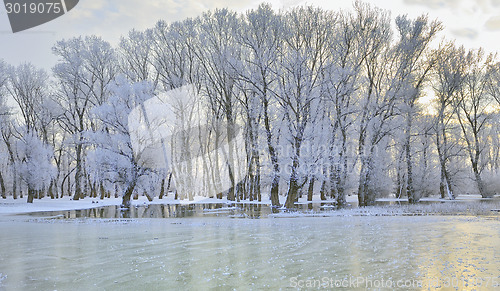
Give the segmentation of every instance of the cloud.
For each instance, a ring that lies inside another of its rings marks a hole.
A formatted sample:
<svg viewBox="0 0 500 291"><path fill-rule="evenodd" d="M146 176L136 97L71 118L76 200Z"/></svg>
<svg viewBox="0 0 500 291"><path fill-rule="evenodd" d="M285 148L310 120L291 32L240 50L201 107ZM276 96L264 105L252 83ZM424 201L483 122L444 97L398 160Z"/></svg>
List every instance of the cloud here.
<svg viewBox="0 0 500 291"><path fill-rule="evenodd" d="M460 4L461 0L404 0L402 1L406 4L413 5L419 5L426 6L433 9L448 8L457 8Z"/></svg>
<svg viewBox="0 0 500 291"><path fill-rule="evenodd" d="M473 40L477 38L479 34L479 33L477 30L469 28L461 28L457 29L451 29L451 33L456 37L468 38L469 39Z"/></svg>
<svg viewBox="0 0 500 291"><path fill-rule="evenodd" d="M205 11L217 8L227 8L237 11L243 11L247 7L252 6L254 1L250 0L237 1L217 0L152 0L148 1L132 0L118 0L114 1L80 1L80 5L68 14L67 21L72 23L60 33L66 34L83 35L96 34L111 42L116 42L120 35L126 35L129 30L133 29L143 30L147 28L152 28L158 20L164 20L167 22L173 22L200 15Z"/></svg>
<svg viewBox="0 0 500 291"><path fill-rule="evenodd" d="M486 22L484 26L487 30L492 31L499 31L500 29L500 15L496 16L494 16L489 18Z"/></svg>
<svg viewBox="0 0 500 291"><path fill-rule="evenodd" d="M418 5L433 9L446 9L453 10L455 14L458 12L464 14L470 15L475 14L489 14L500 6L500 0L476 0L472 1L454 0L403 0L403 3L409 5Z"/></svg>
<svg viewBox="0 0 500 291"><path fill-rule="evenodd" d="M236 11L243 11L258 5L256 0L229 1L225 0L152 0L145 1L141 0L112 0L108 1L82 0L77 6L65 15L50 22L28 31L15 34L11 33L6 13L2 13L2 4L0 4L0 58L4 59L11 64L17 64L28 61L36 65L49 70L55 63L57 59L51 52L51 47L59 40L84 35L97 35L110 42L114 45L118 43L120 36L125 35L133 28L142 30L153 27L159 19L169 22L181 20L190 17L195 17L210 9L226 7Z"/></svg>

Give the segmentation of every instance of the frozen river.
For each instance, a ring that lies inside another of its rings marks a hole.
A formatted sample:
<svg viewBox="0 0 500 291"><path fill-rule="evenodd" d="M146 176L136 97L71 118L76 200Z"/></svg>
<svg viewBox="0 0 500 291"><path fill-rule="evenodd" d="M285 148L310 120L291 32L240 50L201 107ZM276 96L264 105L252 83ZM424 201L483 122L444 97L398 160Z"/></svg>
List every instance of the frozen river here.
<svg viewBox="0 0 500 291"><path fill-rule="evenodd" d="M291 218L251 219L212 218L155 219L65 220L32 219L22 216L0 218L0 290L250 290L299 288L310 289L341 287L363 290L366 286L378 289L415 289L442 287L446 290L473 289L489 290L500 283L500 223L498 216L486 217L458 216L431 216Z"/></svg>

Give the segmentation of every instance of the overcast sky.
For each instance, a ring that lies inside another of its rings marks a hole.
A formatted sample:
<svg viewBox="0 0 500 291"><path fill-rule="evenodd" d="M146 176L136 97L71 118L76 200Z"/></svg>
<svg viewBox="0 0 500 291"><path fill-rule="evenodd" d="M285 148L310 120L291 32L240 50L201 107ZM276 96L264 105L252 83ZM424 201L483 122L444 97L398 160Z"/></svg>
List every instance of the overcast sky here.
<svg viewBox="0 0 500 291"><path fill-rule="evenodd" d="M308 4L334 10L341 8L351 9L353 3L348 0L271 0L267 1L253 0L100 0L80 0L79 4L67 14L53 21L32 29L14 34L11 31L4 5L0 6L0 58L11 64L18 64L24 62L30 62L37 66L49 69L57 62L50 49L57 40L82 35L98 35L109 41L114 45L118 43L119 38L133 28L141 30L152 27L158 19L162 19L170 22L198 16L204 11L216 8L228 8L240 12L257 7L262 2L270 3L276 9L286 9L297 5ZM488 51L500 51L500 0L377 0L365 0L377 6L391 11L393 19L396 15L405 14L415 17L423 13L428 14L432 18L437 18L442 21L446 28L441 35L453 39L469 48L483 47Z"/></svg>

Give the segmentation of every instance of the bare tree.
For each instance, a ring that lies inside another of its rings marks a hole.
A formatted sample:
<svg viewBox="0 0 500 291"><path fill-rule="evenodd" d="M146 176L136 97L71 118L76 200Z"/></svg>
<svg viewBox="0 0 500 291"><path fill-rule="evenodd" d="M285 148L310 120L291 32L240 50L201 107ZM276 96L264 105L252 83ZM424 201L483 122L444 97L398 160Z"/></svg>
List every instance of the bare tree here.
<svg viewBox="0 0 500 291"><path fill-rule="evenodd" d="M88 110L93 106L103 104L109 94L107 87L116 74L116 64L114 51L108 43L97 37L92 36L87 38L82 37L59 41L53 48L53 53L60 58L59 63L52 69L58 82L58 91L56 95L56 99L62 111L58 117L58 121L62 128L72 136L74 141L76 170L75 175L75 190L74 201L84 197L82 190L83 167L85 150L83 133L94 125L88 117Z"/></svg>
<svg viewBox="0 0 500 291"><path fill-rule="evenodd" d="M44 104L48 98L48 90L47 86L48 82L48 75L44 70L36 69L32 64L23 64L16 67L11 67L9 77L9 86L7 86L9 92L18 105L23 119L23 122L29 132L34 132L38 135L43 138L46 143L47 140L47 127L50 122L50 115L44 108Z"/></svg>
<svg viewBox="0 0 500 291"><path fill-rule="evenodd" d="M118 51L120 58L120 72L125 75L129 79L134 82L149 81L156 85L158 82L158 74L153 65L153 57L154 53L153 49L154 39L153 30L147 30L143 32L135 30L131 30L126 37L121 38Z"/></svg>
<svg viewBox="0 0 500 291"><path fill-rule="evenodd" d="M322 95L323 72L327 61L327 42L332 25L329 20L331 15L323 10L307 7L301 7L287 13L284 25L284 46L280 48L277 70L282 73L278 75L278 82L277 97L282 108L289 130L289 142L292 150L291 157L291 163L287 197L285 207L294 208L298 193L304 182L298 174L301 156L301 148L305 139L306 127L310 126L311 116L317 112L319 101Z"/></svg>
<svg viewBox="0 0 500 291"><path fill-rule="evenodd" d="M405 121L404 134L405 134L404 145L407 175L406 192L410 203L415 203L419 201L421 195L415 191L414 181L412 154L412 125L414 117L418 114L417 100L422 96L422 92L429 73L435 62L435 56L429 53L429 44L438 32L443 29L440 22L436 21L429 22L427 16L421 16L412 21L405 16L396 17L396 22L400 36L400 40L396 48L396 52L399 56L399 63L396 77L398 82L396 90L402 90L402 103L401 110L404 116Z"/></svg>
<svg viewBox="0 0 500 291"><path fill-rule="evenodd" d="M366 85L360 97L358 123L358 153L360 161L360 169L358 191L359 206L373 205L376 197L376 174L375 170L378 146L391 131L393 126L390 122L395 114L395 109L398 91L391 82L397 69L397 59L394 52L390 47L392 36L389 15L385 12L373 8L368 5L356 2L355 7L359 28L362 33L360 37L364 40L361 47L363 54L363 80Z"/></svg>
<svg viewBox="0 0 500 291"><path fill-rule="evenodd" d="M223 119L227 129L227 135L229 142L228 156L229 178L231 182L231 187L227 194L228 201L237 199L237 182L235 178L235 154L236 150L234 140L237 116L239 103L236 97L239 94L235 85L234 71L231 65L232 59L238 59L240 56L240 50L236 43L236 31L239 26L239 21L236 14L226 9L222 9L214 12L206 13L202 16L200 24L199 41L205 45L194 47L194 52L200 65L203 77L202 85L202 92L207 95L213 105L213 112L216 119Z"/></svg>
<svg viewBox="0 0 500 291"><path fill-rule="evenodd" d="M440 170L440 192L441 198L449 197L453 200L452 187L452 176L448 164L451 158L457 155L457 149L458 145L451 140L451 135L455 126L454 117L456 102L453 102L455 97L461 90L464 78L465 55L465 51L463 47L457 48L451 42L443 45L433 53L438 56L434 72L433 85L436 96L436 111L434 128L435 132L435 139L438 155Z"/></svg>
<svg viewBox="0 0 500 291"><path fill-rule="evenodd" d="M5 93L5 87L7 83L7 66L4 61L0 59L0 131L3 133L5 125L7 127L8 119L9 115L11 114L9 109L6 105L6 101L7 99ZM6 189L4 177L2 171L3 169L0 168L0 190L2 198L6 199Z"/></svg>
<svg viewBox="0 0 500 291"><path fill-rule="evenodd" d="M330 196L336 196L337 203L341 206L345 204L345 197L348 185L348 176L355 164L355 160L350 161L352 167L349 167L348 146L350 129L354 123L356 115L356 93L360 87L359 80L361 76L365 54L363 50L364 37L362 28L356 14L342 12L337 15L338 19L335 25L334 33L328 45L328 49L331 53L331 57L325 71L325 89L327 93L327 100L324 117L331 121L332 139L330 143L329 156L330 192ZM322 192L326 191L327 179L323 179Z"/></svg>
<svg viewBox="0 0 500 291"><path fill-rule="evenodd" d="M489 65L488 72L489 79L488 80L488 93L494 98L496 102L500 105L500 62L497 62L497 63Z"/></svg>
<svg viewBox="0 0 500 291"><path fill-rule="evenodd" d="M281 19L272 9L269 5L261 4L258 9L247 12L242 22L243 26L238 32L238 41L246 55L236 69L238 82L243 83L244 98L243 103L247 116L247 126L249 127L250 151L249 155L250 183L256 183L250 186L254 197L260 197L260 171L261 163L259 157L259 124L263 123L265 134L265 141L270 161L271 180L270 195L272 206L279 206L279 191L280 171L276 149L274 134L272 126L273 110L276 99L276 76L275 69L278 56L277 53L282 41ZM261 115L263 122L258 122Z"/></svg>
<svg viewBox="0 0 500 291"><path fill-rule="evenodd" d="M151 169L142 166L138 163L138 159L134 154L130 129L128 125L128 120L130 112L146 100L152 97L153 93L153 86L147 82L131 83L124 78L117 78L116 85L110 86L111 93L109 99L103 104L92 109L92 114L104 125L100 130L88 132L89 140L97 146L92 152L96 166L106 174L105 177L116 184L124 185L125 191L122 196L122 207L129 207L131 198L142 175L151 174Z"/></svg>
<svg viewBox="0 0 500 291"><path fill-rule="evenodd" d="M485 56L485 52L481 49L476 51L471 50L466 54L465 61L465 69L463 81L463 85L454 100L456 117L461 127L464 139L471 164L472 170L477 186L478 190L482 197L491 197L493 193L488 193L487 189L484 184L481 175L488 161L484 158L485 141L481 138L483 133L487 128L491 115L489 111L493 102L493 98L487 92L488 81L489 75L487 71L493 60L493 55Z"/></svg>

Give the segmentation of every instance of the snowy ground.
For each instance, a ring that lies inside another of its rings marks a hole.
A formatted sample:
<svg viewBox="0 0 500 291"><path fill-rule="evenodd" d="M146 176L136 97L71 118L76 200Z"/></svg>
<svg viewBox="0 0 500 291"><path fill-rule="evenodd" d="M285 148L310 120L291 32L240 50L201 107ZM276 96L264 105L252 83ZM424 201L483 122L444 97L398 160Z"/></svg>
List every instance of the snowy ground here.
<svg viewBox="0 0 500 291"><path fill-rule="evenodd" d="M67 196L59 199L51 199L47 197L40 199L35 199L33 204L26 203L26 198L14 200L11 196L6 199L0 199L0 215L5 214L18 214L34 212L71 210L86 209L105 206L116 206L121 204L121 198L108 198L103 200L92 198L87 198L77 201L70 200L72 198ZM482 199L480 195L462 195L453 201L436 198L423 198L421 202L446 202L445 205L435 204L430 211L437 212L441 211L445 214L469 208L476 208L481 210L481 212L487 212L493 209L500 209L500 201L495 200L496 203L480 203L476 206L465 206L458 202L471 202L475 204L482 201L491 201L491 199ZM142 196L137 200L132 200L132 205L165 204L175 205L176 204L210 204L214 203L225 204L235 203L224 198L224 199L209 198L196 196L193 201L185 200L174 200L172 194L162 199L155 198L152 202L148 201L146 197ZM413 212L417 211L421 208L430 208L425 205L410 206L400 205L396 207L376 207L370 208L372 213L379 213L385 215L403 213L409 209ZM299 199L299 204L316 203L325 203L334 202L331 200L321 200L319 196L314 196L312 202L308 202L305 196ZM346 209L336 214L348 215L350 211L355 214L363 213L364 209ZM240 201L240 203L271 205L270 199L264 199L260 202L256 201ZM385 198L377 200L383 202L406 202L407 199ZM356 206L358 197L355 195L346 197L347 203ZM282 205L285 203L286 197L280 197L280 201ZM458 206L450 206L449 203L456 204Z"/></svg>

